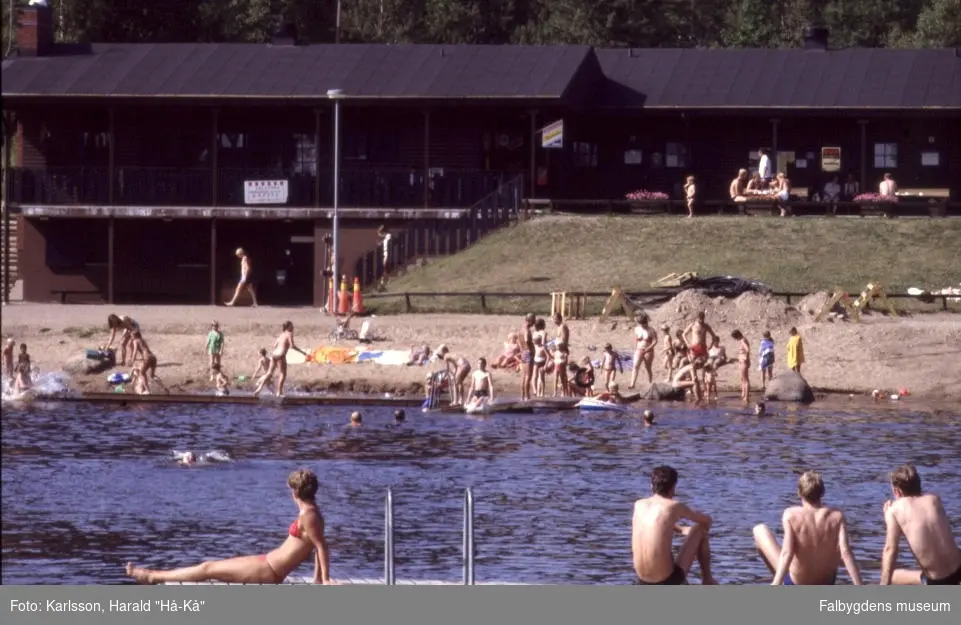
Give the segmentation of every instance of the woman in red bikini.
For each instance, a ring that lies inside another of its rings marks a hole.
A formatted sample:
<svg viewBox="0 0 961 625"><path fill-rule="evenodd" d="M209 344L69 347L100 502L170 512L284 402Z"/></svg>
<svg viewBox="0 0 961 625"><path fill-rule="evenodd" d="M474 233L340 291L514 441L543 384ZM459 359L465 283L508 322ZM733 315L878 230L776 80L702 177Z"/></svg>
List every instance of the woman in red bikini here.
<svg viewBox="0 0 961 625"><path fill-rule="evenodd" d="M330 577L329 554L324 533L324 520L315 500L319 484L317 476L311 470L299 470L290 474L287 483L299 511L298 517L289 525L287 538L281 546L263 555L242 556L221 560L207 561L194 566L165 571L140 568L127 563L126 574L142 584L160 584L168 582L190 582L213 581L246 584L280 584L314 552L315 556L314 584L332 584Z"/></svg>

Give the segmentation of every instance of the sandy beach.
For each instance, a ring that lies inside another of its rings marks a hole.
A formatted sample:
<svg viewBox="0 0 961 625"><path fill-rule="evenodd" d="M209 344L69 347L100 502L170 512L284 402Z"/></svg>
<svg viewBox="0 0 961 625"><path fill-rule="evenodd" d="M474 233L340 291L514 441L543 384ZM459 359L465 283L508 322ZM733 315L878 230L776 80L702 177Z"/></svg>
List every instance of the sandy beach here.
<svg viewBox="0 0 961 625"><path fill-rule="evenodd" d="M864 317L860 324L852 321L814 322L814 313L826 295L817 293L790 307L781 300L750 293L735 299L711 299L698 292L686 291L662 306L648 310L657 329L666 323L674 330L683 327L702 309L730 352L734 352L730 332L737 327L748 337L755 353L763 330L772 331L777 348L776 372L785 370L784 350L789 327L796 326L803 337L807 361L802 372L817 391L868 394L875 388L891 393L905 387L914 399L935 403L961 401L961 319L954 313L935 313L893 318L877 314ZM3 307L2 335L27 343L34 363L42 372L61 371L67 362L107 341L106 318L109 313L128 314L138 321L159 361L158 375L172 392L207 392L211 390L204 344L212 320L219 320L226 338L224 370L232 380L254 373L259 347L269 348L285 320L294 322L298 345L308 351L327 344L333 320L313 308L147 306L122 308L24 303ZM522 318L505 316L412 314L372 317L375 334L385 337L369 349L408 349L413 345L446 343L456 356L497 358L509 332L519 330ZM290 365L288 390L360 393L422 394L427 368L368 363ZM570 321L572 358L599 354L595 350L610 341L616 349L628 351L632 346L631 323L622 315L600 323L597 319ZM72 375L70 387L85 391L112 391L104 373ZM497 371L493 377L502 395L518 395L520 374ZM722 369L718 384L723 393L737 392L737 370L732 366ZM760 390L760 375L752 364L752 388ZM655 365L655 380L664 377L659 356ZM252 388L250 381L237 383L241 389Z"/></svg>

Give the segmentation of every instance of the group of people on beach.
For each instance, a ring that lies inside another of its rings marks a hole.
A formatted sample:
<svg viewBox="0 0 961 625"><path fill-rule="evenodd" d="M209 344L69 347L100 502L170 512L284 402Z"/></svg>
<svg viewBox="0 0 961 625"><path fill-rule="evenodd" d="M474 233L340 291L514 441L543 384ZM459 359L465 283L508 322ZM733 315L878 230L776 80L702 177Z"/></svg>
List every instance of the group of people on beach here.
<svg viewBox="0 0 961 625"><path fill-rule="evenodd" d="M753 528L755 547L773 576L772 585L834 585L842 562L855 586L865 583L850 544L848 520L843 511L825 504L825 485L820 472L806 471L798 480L799 505L788 507L782 514L783 542L779 544L772 530L762 524ZM880 578L881 585L961 585L961 552L939 495L923 492L921 479L914 465L901 465L888 476L893 498L883 503L886 532ZM659 466L651 473L651 495L634 502L632 526L632 559L636 585L686 585L695 560L699 565L702 584L717 584L712 569L710 540L713 518L676 499L677 471L670 466ZM212 561L173 570L153 570L126 564L126 574L142 584L214 581L230 583L280 584L312 555L314 564L313 583L333 584L324 518L315 497L320 484L314 471L298 469L289 475L287 485L299 513L288 528L284 543L267 553ZM913 570L896 568L901 538L905 539L919 567ZM676 536L684 537L675 557L673 545ZM351 415L351 424L360 425L360 414Z"/></svg>
<svg viewBox="0 0 961 625"><path fill-rule="evenodd" d="M625 394L621 392L617 377L624 372L624 359L609 342L602 347L598 372L589 354L575 361L571 357L571 330L561 314L552 316L556 331L554 339L548 339L546 321L529 312L525 317L520 332L509 334L504 351L489 365L492 370L518 370L521 375L521 401L545 397L547 393L547 375L553 374L553 397L591 397L615 403L630 403L642 399L641 393ZM751 342L739 329L732 330L731 337L736 343L737 355L730 360L720 338L708 322L704 312L699 312L691 324L674 332L665 323L657 333L647 314L636 312L633 330L634 348L632 353L629 389L635 389L642 370L646 375L648 384L655 385L654 365L659 343L666 384L676 390L682 390L697 402L718 400L717 375L721 367L734 362L738 363L740 382L740 399L749 402L751 390L750 374L752 354ZM427 394L430 399L441 385L449 388L451 405L463 405L475 401L489 401L493 394L493 385L486 358L480 358L476 372L467 357L453 355L445 344L432 354L429 346L425 345L417 349L412 347L409 364L423 365L435 359L443 364L443 368L428 375ZM765 331L761 338L758 359L763 385L774 378L775 348L771 331ZM790 328L787 344L787 366L800 374L804 359L803 342L797 328ZM600 376L600 390L594 385Z"/></svg>
<svg viewBox="0 0 961 625"><path fill-rule="evenodd" d="M119 339L119 365L123 367L132 366L129 376L135 394L151 394L154 382L166 391L164 383L157 375L158 359L147 343L139 323L128 315L109 314L107 320L107 327L110 332L110 336L106 344L100 346L101 353L109 354L116 360L117 354L113 344Z"/></svg>
<svg viewBox="0 0 961 625"><path fill-rule="evenodd" d="M901 465L889 475L893 499L882 504L886 535L882 553L881 585L961 585L961 551L954 537L950 521L938 495L922 491L921 479L914 465ZM843 512L824 503L825 486L820 472L806 471L798 480L799 505L787 508L782 515L783 543L779 544L773 532L765 524L757 525L753 530L755 545L762 559L773 575L772 585L832 585L836 583L838 569L843 562L854 585L863 585L862 573L850 545L847 520ZM678 472L669 466L659 466L651 474L651 496L635 501L632 530L632 553L637 585L684 585L694 561L698 561L703 584L714 584L709 537L713 521L710 515L696 510L675 498ZM896 564L902 536L906 541L919 566L918 570L897 569ZM685 538L675 558L672 551L674 535L681 535ZM687 520L693 525L681 525Z"/></svg>
<svg viewBox="0 0 961 625"><path fill-rule="evenodd" d="M4 383L17 393L27 392L32 386L33 382L33 368L26 343L20 343L18 352L15 357L14 353L16 346L15 338L7 337L2 350L2 371Z"/></svg>

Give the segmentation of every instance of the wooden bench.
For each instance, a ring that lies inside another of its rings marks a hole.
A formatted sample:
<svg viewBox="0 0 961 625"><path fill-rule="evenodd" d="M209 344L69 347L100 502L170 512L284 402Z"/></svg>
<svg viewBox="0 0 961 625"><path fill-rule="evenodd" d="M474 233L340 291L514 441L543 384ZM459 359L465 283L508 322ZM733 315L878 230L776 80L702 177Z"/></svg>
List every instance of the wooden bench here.
<svg viewBox="0 0 961 625"><path fill-rule="evenodd" d="M101 303L103 303L103 298L99 291L94 289L52 289L49 291L53 294L59 294L60 302L62 304L66 304L68 295L98 295Z"/></svg>

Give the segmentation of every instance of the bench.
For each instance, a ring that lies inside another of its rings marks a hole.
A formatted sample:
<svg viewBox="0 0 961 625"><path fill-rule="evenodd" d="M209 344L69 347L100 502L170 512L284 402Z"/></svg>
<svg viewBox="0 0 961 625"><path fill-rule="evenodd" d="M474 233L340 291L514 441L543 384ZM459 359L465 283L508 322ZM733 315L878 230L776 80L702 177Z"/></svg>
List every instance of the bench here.
<svg viewBox="0 0 961 625"><path fill-rule="evenodd" d="M99 290L91 289L52 289L49 291L53 294L59 294L60 302L62 304L66 304L68 295L99 295L101 303L103 303L103 298Z"/></svg>

